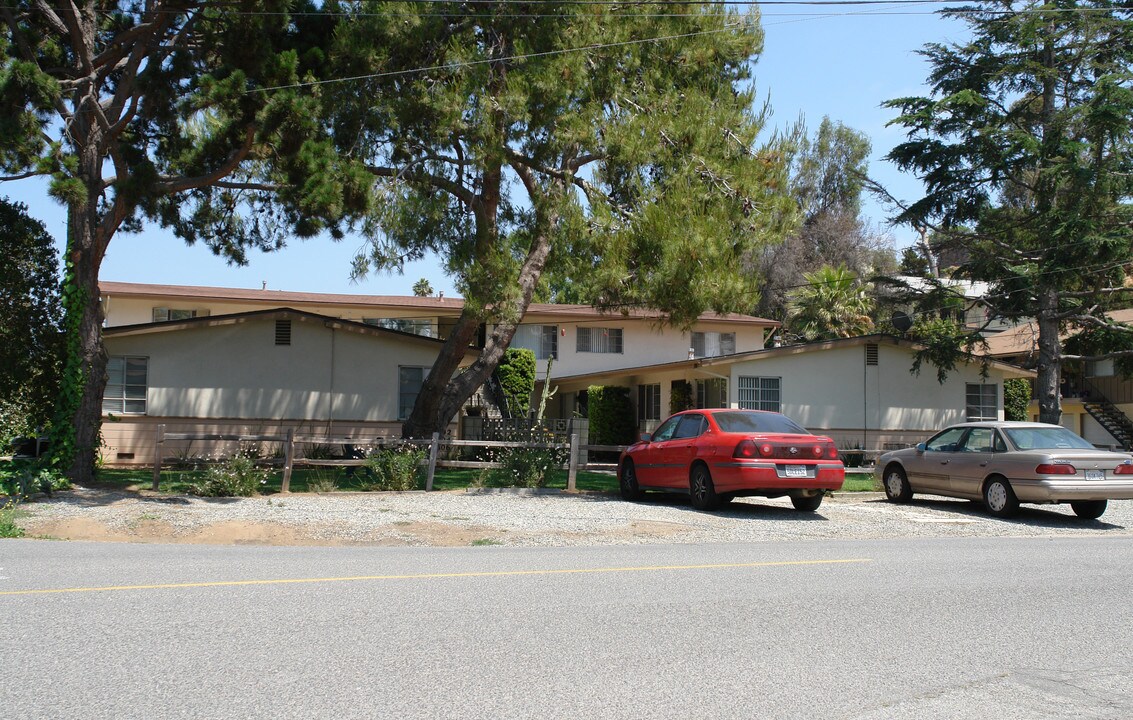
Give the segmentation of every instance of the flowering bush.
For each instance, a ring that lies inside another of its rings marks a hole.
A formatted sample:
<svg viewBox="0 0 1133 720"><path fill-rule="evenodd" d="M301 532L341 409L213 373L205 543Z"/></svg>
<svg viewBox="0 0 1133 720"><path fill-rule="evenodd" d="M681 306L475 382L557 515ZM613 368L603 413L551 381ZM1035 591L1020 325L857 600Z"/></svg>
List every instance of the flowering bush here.
<svg viewBox="0 0 1133 720"><path fill-rule="evenodd" d="M485 469L478 478L478 484L483 487L518 487L537 488L546 486L552 471L560 467L566 460L567 450L562 448L521 446L512 448L492 449L487 460L499 463L502 467ZM537 428L525 433L521 441L536 444L551 444L554 439L552 433L545 429Z"/></svg>
<svg viewBox="0 0 1133 720"><path fill-rule="evenodd" d="M420 463L428 456L424 450L411 445L405 445L400 447L384 449L372 454L368 457L366 466L369 471L370 479L365 488L369 490L394 491L417 490L422 473Z"/></svg>
<svg viewBox="0 0 1133 720"><path fill-rule="evenodd" d="M191 486L189 492L198 496L217 497L251 496L256 494L262 486L266 485L271 470L256 467L254 458L238 452L229 459L207 467L205 479L201 482Z"/></svg>

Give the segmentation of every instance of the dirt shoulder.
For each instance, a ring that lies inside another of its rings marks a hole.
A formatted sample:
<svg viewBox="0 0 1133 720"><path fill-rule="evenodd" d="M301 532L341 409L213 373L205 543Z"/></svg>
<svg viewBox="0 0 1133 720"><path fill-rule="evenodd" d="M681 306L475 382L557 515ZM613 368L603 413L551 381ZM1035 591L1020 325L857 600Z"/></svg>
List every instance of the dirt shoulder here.
<svg viewBox="0 0 1133 720"><path fill-rule="evenodd" d="M827 498L817 512L796 512L787 499L743 498L713 513L697 512L681 496L651 495L644 501L629 503L612 494L553 491L470 491L378 493L291 494L240 498L203 498L95 488L78 488L22 505L18 522L28 537L107 542L279 545L407 546L454 547L476 545L544 546L772 541L922 537L1133 535L1133 501L1111 502L1108 512L1097 520L1081 521L1066 506L1024 506L1018 517L1006 520L989 517L977 503L919 497L910 505L893 505L878 493L839 493Z"/></svg>

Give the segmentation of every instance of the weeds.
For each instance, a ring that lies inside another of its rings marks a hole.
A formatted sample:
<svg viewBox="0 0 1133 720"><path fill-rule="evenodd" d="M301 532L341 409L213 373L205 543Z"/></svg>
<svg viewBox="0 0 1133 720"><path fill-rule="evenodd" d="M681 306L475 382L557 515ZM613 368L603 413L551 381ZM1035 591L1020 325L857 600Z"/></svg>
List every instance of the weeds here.
<svg viewBox="0 0 1133 720"><path fill-rule="evenodd" d="M330 493L338 490L338 485L334 472L329 473L320 471L315 473L307 481L308 491L316 493Z"/></svg>
<svg viewBox="0 0 1133 720"><path fill-rule="evenodd" d="M14 500L8 499L0 508L0 538L14 538L23 537L24 531L15 522L16 518L23 514L18 508Z"/></svg>

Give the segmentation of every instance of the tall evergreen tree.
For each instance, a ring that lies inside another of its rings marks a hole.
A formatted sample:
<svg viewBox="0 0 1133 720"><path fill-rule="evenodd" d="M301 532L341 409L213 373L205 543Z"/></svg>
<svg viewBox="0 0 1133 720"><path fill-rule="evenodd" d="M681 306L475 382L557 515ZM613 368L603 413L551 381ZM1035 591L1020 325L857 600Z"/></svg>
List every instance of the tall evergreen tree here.
<svg viewBox="0 0 1133 720"><path fill-rule="evenodd" d="M338 163L334 150L320 130L320 92L296 87L299 82L319 79L327 64L320 48L333 26L308 2L292 17L288 0L241 0L223 3L163 0L78 0L66 3L13 0L0 9L0 174L0 182L49 175L52 196L66 207L68 223L65 304L68 343L58 430L73 429L73 435L56 438L55 445L73 480L82 482L93 472L107 359L101 343L102 312L98 290L99 268L116 233L138 231L148 219L170 228L190 243L198 241L235 262L244 262L247 248L273 249L283 246L283 228L307 237L334 226L345 210L365 206L369 185Z"/></svg>
<svg viewBox="0 0 1133 720"><path fill-rule="evenodd" d="M786 194L787 154L777 141L757 143L767 112L752 110L751 68L763 42L756 15L740 15L722 4L636 5L563 2L369 2L340 28L336 56L339 75L364 79L342 84L334 130L340 147L368 163L382 204L371 254L359 258L357 269L392 268L432 251L442 257L466 303L402 430L409 437L444 429L463 403L496 368L536 292L553 275L559 288L612 309L643 305L657 308L669 322L688 324L703 311L748 309L757 292L755 278L743 271L743 260L790 230L797 214ZM494 328L478 358L466 371L455 373L465 351L485 322Z"/></svg>
<svg viewBox="0 0 1133 720"><path fill-rule="evenodd" d="M966 259L956 275L993 284L988 301L995 313L1008 318L1035 318L1038 326L1037 391L1041 421L1057 422L1060 416L1059 381L1063 361L1119 356L1131 352L1133 328L1112 323L1103 313L1130 293L1129 269L1133 260L1133 76L1133 12L1126 3L1095 1L1012 2L1002 0L946 10L943 14L968 23L972 40L957 44L930 44L921 52L931 64L932 96L900 98L885 104L901 112L895 123L908 128L908 140L889 153L889 159L924 180L926 196L903 209L898 220L935 231L935 242L960 246ZM1059 333L1072 328L1103 329L1125 339L1122 347L1092 356L1062 354ZM947 369L958 358L957 347L932 349L933 360ZM970 334L964 341L969 347L979 339Z"/></svg>
<svg viewBox="0 0 1133 720"><path fill-rule="evenodd" d="M25 206L0 198L0 294L0 441L5 441L13 435L34 432L49 421L58 389L61 349L61 312L57 277L58 261L53 239L42 224L27 215Z"/></svg>

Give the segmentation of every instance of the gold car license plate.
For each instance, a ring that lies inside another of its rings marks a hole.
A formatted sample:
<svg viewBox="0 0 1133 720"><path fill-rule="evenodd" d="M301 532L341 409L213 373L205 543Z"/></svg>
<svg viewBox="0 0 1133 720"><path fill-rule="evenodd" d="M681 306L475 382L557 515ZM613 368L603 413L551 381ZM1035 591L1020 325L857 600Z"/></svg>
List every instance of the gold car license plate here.
<svg viewBox="0 0 1133 720"><path fill-rule="evenodd" d="M792 465L786 465L784 468L784 473L786 477L802 478L807 476L807 470L806 466Z"/></svg>
<svg viewBox="0 0 1133 720"><path fill-rule="evenodd" d="M1103 481L1105 478L1105 474L1103 470L1085 470L1085 479L1088 481Z"/></svg>

